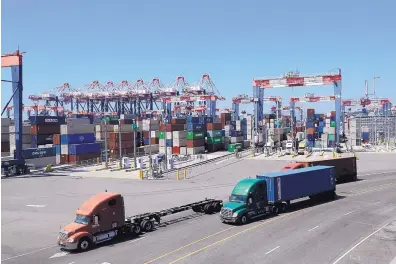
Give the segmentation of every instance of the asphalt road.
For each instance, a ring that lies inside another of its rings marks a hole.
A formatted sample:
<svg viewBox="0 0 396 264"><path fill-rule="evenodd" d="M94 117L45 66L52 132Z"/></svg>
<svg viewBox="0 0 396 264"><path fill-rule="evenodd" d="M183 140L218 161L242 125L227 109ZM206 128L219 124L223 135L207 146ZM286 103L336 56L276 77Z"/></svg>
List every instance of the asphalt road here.
<svg viewBox="0 0 396 264"><path fill-rule="evenodd" d="M162 209L202 199L206 197L226 199L235 183L240 179L250 175L254 177L258 172L278 170L285 162L257 160L229 160L195 169L189 172L187 180L177 181L173 180L147 181L71 177L66 174L50 177L2 180L2 263L71 263L75 264L104 263L298 263L390 263L396 256L396 172L395 155L385 154L380 157L361 156L358 166L362 181L338 185L336 190L339 197L336 201L314 205L307 201L300 201L293 204L289 212L272 218L263 219L244 226L235 226L222 224L216 215L201 215L188 212L165 219L166 223L153 232L143 235L139 238L105 244L86 253L69 254L58 249L55 244L60 226L72 221L75 209L90 195L102 190L115 191L124 194L127 213L132 214ZM385 166L378 166L379 162Z"/></svg>

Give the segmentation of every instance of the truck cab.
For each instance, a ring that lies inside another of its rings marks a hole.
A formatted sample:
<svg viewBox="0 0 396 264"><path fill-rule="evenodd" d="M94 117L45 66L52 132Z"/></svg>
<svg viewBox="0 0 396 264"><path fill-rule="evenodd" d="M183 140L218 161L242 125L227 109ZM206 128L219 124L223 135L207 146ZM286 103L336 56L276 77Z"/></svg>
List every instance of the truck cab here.
<svg viewBox="0 0 396 264"><path fill-rule="evenodd" d="M271 213L272 206L268 205L267 194L267 190L266 181L258 179L249 179L242 179L234 188L229 198L229 201L223 205L223 207L220 212L220 220L224 223L231 223L246 224L249 220Z"/></svg>
<svg viewBox="0 0 396 264"><path fill-rule="evenodd" d="M123 197L117 193L102 192L94 195L82 204L79 209L76 210L76 215L74 221L65 226L58 236L58 245L62 248L68 250L79 250L83 251L88 249L93 244L97 244L111 239L116 236L119 229L125 225L125 214Z"/></svg>

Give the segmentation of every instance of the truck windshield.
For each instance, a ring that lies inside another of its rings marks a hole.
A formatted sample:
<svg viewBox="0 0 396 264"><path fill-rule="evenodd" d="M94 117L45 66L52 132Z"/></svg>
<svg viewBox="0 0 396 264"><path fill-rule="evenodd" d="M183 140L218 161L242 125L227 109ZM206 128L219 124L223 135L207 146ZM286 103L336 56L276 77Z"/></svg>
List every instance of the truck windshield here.
<svg viewBox="0 0 396 264"><path fill-rule="evenodd" d="M80 215L77 214L75 220L75 222L81 224L88 225L89 219L89 217L88 216Z"/></svg>
<svg viewBox="0 0 396 264"><path fill-rule="evenodd" d="M231 202L246 203L246 196L242 195L238 195L232 194L231 195L229 199L230 203Z"/></svg>

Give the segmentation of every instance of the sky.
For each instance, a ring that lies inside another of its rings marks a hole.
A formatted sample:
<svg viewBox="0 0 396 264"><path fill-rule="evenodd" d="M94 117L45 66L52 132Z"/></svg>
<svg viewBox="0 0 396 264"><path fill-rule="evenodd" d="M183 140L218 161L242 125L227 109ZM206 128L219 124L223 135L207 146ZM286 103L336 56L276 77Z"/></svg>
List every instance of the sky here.
<svg viewBox="0 0 396 264"><path fill-rule="evenodd" d="M391 98L396 104L396 88L393 81L396 74L396 2L391 0L357 1L334 0L330 1L305 0L295 1L230 1L217 0L183 1L179 0L157 1L120 0L116 1L78 0L59 1L43 0L3 0L1 12L1 53L16 51L17 45L25 52L23 69L24 105L32 105L27 96L50 90L67 82L74 88L79 88L95 80L102 82L110 80L116 83L125 80L134 81L141 78L147 82L158 76L162 83L171 83L181 74L190 83L199 80L204 73L209 74L219 91L227 100L221 103L219 107L231 107L231 98L239 94L252 95L252 79L260 77L277 77L288 71L298 69L301 75L326 73L336 68L342 68L343 99L358 99L364 95L364 81L368 80L371 91L373 75L381 77L376 82L377 96ZM333 95L333 86L266 89L265 96L274 95L282 96L285 102L292 96L303 96L306 92L318 95ZM11 95L11 85L2 82L1 95L2 109ZM322 112L334 109L333 103L305 104ZM2 79L11 79L11 73L5 67L2 71ZM253 105L243 105L242 109L252 112ZM266 103L264 107L267 112L272 104Z"/></svg>

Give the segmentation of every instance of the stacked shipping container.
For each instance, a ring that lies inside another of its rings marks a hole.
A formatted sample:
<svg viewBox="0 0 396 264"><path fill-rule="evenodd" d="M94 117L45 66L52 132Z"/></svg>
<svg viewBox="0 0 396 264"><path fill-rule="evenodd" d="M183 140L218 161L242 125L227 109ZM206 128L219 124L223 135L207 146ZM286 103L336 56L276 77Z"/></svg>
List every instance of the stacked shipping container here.
<svg viewBox="0 0 396 264"><path fill-rule="evenodd" d="M206 121L205 117L197 117L187 116L187 154L192 155L200 154L205 152L205 138L207 129L206 128Z"/></svg>
<svg viewBox="0 0 396 264"><path fill-rule="evenodd" d="M10 133L9 128L11 123L11 119L9 118L1 118L1 155L4 156L8 156L10 153Z"/></svg>

